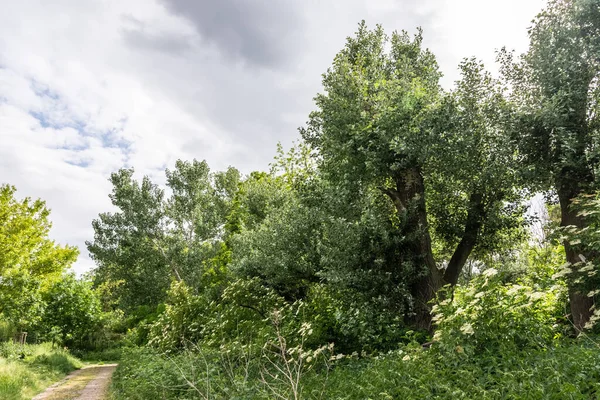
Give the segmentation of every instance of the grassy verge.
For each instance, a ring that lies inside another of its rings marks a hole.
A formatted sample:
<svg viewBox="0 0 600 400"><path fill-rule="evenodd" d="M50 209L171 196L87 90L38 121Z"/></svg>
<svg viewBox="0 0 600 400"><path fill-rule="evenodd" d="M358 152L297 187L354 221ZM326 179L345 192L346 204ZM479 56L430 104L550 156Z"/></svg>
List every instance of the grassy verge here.
<svg viewBox="0 0 600 400"><path fill-rule="evenodd" d="M57 348L53 349L49 343L34 345L16 346L10 343L0 343L0 399L7 400L15 400L30 399L37 394L70 372L81 367L83 363L68 352Z"/></svg>

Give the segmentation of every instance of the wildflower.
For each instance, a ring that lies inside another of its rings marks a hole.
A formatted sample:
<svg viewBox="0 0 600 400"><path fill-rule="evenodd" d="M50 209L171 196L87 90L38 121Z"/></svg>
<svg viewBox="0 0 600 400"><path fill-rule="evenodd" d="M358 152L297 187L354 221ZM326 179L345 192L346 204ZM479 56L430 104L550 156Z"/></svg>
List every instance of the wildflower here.
<svg viewBox="0 0 600 400"><path fill-rule="evenodd" d="M470 323L466 323L460 328L461 332L465 334L469 334L469 335L474 333L474 331L472 326Z"/></svg>

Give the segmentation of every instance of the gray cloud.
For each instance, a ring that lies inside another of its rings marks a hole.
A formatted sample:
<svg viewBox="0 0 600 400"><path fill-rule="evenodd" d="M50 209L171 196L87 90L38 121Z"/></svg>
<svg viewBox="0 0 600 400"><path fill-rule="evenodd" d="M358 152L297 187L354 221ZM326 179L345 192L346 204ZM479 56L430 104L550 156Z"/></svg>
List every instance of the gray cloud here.
<svg viewBox="0 0 600 400"><path fill-rule="evenodd" d="M299 15L296 11L295 2L281 1L270 2L264 1L232 0L162 0L170 11L187 19L193 24L203 40L216 46L223 55L246 62L252 65L267 67L275 67L284 64L291 46L287 46L296 31L300 26Z"/></svg>
<svg viewBox="0 0 600 400"><path fill-rule="evenodd" d="M191 38L184 36L165 33L163 34L152 34L148 33L143 30L129 29L122 30L123 39L127 45L137 49L157 51L174 55L180 55L191 49Z"/></svg>

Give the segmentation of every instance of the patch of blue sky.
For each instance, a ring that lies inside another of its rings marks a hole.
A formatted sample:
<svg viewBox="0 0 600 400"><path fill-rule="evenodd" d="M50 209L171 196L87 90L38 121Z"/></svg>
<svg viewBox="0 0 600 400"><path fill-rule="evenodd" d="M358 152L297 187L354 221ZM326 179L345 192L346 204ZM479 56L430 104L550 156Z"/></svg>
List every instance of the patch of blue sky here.
<svg viewBox="0 0 600 400"><path fill-rule="evenodd" d="M49 99L60 107L51 112L37 111L30 111L29 114L39 121L40 125L44 128L57 129L73 128L81 137L92 137L101 141L103 147L108 148L119 148L126 156L132 152L132 143L124 138L122 134L128 120L126 116L116 121L111 129L99 131L90 126L86 121L74 118L63 118L62 112L68 109L67 105L61 102L61 96L46 85L33 80L31 83L32 88L37 96ZM80 143L72 143L61 146L56 147L62 149L79 151L88 149L89 145L85 140ZM70 164L81 166L86 166L90 163L70 161ZM55 110L60 111L55 114Z"/></svg>
<svg viewBox="0 0 600 400"><path fill-rule="evenodd" d="M76 160L78 161L72 160L65 160L66 163L71 165L83 168L87 168L90 164L90 162L91 161L82 159L83 160Z"/></svg>

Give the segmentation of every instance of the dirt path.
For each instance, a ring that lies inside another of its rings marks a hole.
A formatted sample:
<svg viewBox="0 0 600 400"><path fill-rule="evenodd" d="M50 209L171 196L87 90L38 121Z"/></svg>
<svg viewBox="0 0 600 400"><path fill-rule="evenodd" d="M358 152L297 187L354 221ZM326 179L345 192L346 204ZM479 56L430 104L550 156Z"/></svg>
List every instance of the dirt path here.
<svg viewBox="0 0 600 400"><path fill-rule="evenodd" d="M107 364L105 365L94 365L85 367L68 375L65 379L50 387L45 391L31 400L104 400L106 395L112 374L116 368L117 364Z"/></svg>

